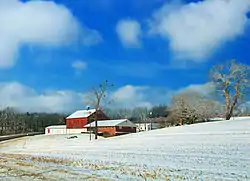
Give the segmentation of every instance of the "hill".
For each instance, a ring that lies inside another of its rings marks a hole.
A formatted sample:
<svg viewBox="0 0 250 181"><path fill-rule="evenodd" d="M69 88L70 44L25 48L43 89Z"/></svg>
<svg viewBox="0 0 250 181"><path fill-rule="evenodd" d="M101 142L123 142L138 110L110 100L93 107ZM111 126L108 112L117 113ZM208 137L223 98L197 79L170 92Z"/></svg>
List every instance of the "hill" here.
<svg viewBox="0 0 250 181"><path fill-rule="evenodd" d="M8 159L14 157L19 159L25 157L24 162L36 166L42 163L47 163L49 159L57 160L61 160L60 164L56 165L62 165L69 170L74 171L82 175L87 174L94 175L95 179L102 178L113 180L122 179L120 180L133 179L138 180L148 178L160 180L172 179L177 180L193 179L204 180L245 180L250 179L250 151L250 118L232 120L197 124L178 127L167 128L106 139L103 138L96 141L89 141L89 135L80 135L75 139L67 139L65 135L57 135L50 136L42 135L24 138L5 142L0 145L0 155L4 158ZM71 178L69 173L63 178ZM35 162L28 161L31 156ZM53 173L57 179L58 174ZM36 169L32 167L35 173Z"/></svg>

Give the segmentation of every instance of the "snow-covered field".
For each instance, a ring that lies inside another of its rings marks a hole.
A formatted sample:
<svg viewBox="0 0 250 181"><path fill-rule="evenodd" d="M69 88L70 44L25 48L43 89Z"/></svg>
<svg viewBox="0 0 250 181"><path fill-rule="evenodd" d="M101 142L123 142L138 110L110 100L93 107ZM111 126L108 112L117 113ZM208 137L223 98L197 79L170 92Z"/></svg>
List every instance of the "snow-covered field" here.
<svg viewBox="0 0 250 181"><path fill-rule="evenodd" d="M72 180L241 180L250 180L250 119L235 119L235 120L204 123L179 127L167 128L146 132L137 133L118 137L89 141L89 135L80 135L75 139L67 139L65 135L41 135L17 139L0 143L0 180Z"/></svg>

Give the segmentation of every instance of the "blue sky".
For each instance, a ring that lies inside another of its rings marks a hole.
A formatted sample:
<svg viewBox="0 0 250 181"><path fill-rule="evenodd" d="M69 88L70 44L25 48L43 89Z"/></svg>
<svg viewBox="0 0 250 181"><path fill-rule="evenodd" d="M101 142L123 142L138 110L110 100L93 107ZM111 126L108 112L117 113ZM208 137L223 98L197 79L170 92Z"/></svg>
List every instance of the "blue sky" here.
<svg viewBox="0 0 250 181"><path fill-rule="evenodd" d="M207 76L208 71L214 63L219 63L231 59L235 59L248 65L250 61L250 33L249 20L250 4L248 0L236 1L222 1L218 0L208 1L196 1L138 0L85 0L24 1L12 0L5 0L0 2L0 9L8 10L1 14L0 23L6 28L0 32L0 38L4 39L0 47L0 80L1 84L0 91L4 99L1 108L7 105L31 111L56 111L65 112L84 107L82 101L84 93L103 80L107 79L115 85L112 95L116 94L120 107L149 106L159 103L169 102L173 93L181 90L192 89L198 90L203 93L208 92L204 87L208 81ZM29 106L25 105L29 101Z"/></svg>

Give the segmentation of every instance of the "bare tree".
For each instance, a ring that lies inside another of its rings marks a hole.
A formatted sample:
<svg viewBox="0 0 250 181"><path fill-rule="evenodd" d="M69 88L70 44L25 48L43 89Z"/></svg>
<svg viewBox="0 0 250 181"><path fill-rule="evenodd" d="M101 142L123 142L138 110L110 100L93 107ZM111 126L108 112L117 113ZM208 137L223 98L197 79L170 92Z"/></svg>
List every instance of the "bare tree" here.
<svg viewBox="0 0 250 181"><path fill-rule="evenodd" d="M181 126L183 123L190 124L197 122L200 122L209 120L209 118L213 117L216 112L216 108L219 112L218 106L218 102L211 100L210 100L198 93L194 92L189 92L180 94L174 96L172 100L172 104L169 110L170 112L168 119L172 124L176 124L178 121Z"/></svg>
<svg viewBox="0 0 250 181"><path fill-rule="evenodd" d="M168 113L167 109L168 111L168 106L163 104L164 105L156 105L151 108L152 116L153 117L167 117Z"/></svg>
<svg viewBox="0 0 250 181"><path fill-rule="evenodd" d="M87 103L94 107L96 112L95 113L95 119L94 117L95 123L95 139L99 138L98 137L98 132L97 119L97 115L101 107L101 105L104 101L105 97L106 99L108 95L108 93L114 86L114 85L109 83L107 79L105 82L101 83L100 83L98 87L94 87L87 95L86 100Z"/></svg>
<svg viewBox="0 0 250 181"><path fill-rule="evenodd" d="M188 98L192 98L190 97L189 96L190 92L189 94L180 94L173 97L172 102L172 106L171 110L172 112L175 116L172 118L180 120L179 121L179 124L182 125L184 124L182 123L190 123L190 120L194 120L196 115L195 111L194 110L189 103L189 102Z"/></svg>
<svg viewBox="0 0 250 181"><path fill-rule="evenodd" d="M239 105L243 103L245 98L248 93L249 95L250 85L250 66L240 63L235 60L232 60L225 63L215 65L210 71L210 79L214 84L216 87L216 91L219 95L223 95L222 96L225 101L225 116L226 120L228 120L233 116L233 112Z"/></svg>
<svg viewBox="0 0 250 181"><path fill-rule="evenodd" d="M149 110L145 107L138 107L134 108L132 115L133 117L138 118L136 119L140 122L146 122L147 118L149 114Z"/></svg>
<svg viewBox="0 0 250 181"><path fill-rule="evenodd" d="M20 118L18 114L15 109L8 107L3 110L0 111L0 127L1 134L12 134L17 132L18 126L17 127L19 120L20 122Z"/></svg>
<svg viewBox="0 0 250 181"><path fill-rule="evenodd" d="M119 109L114 110L117 114L117 118L121 119L122 118L126 118L127 119L132 117L132 110L124 108Z"/></svg>
<svg viewBox="0 0 250 181"><path fill-rule="evenodd" d="M242 104L238 106L236 110L234 110L234 115L239 116L249 116L250 114L250 102L249 102Z"/></svg>

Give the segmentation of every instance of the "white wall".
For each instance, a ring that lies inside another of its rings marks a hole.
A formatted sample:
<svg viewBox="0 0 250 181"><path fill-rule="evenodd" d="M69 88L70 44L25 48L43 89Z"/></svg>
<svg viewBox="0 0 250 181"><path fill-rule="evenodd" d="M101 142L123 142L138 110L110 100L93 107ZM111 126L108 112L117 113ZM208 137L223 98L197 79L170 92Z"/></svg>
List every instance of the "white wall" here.
<svg viewBox="0 0 250 181"><path fill-rule="evenodd" d="M63 134L67 134L66 129L60 128L46 128L45 130L45 134L48 135ZM48 130L50 130L50 133L48 133Z"/></svg>
<svg viewBox="0 0 250 181"><path fill-rule="evenodd" d="M152 123L152 126L151 123L136 123L137 128L137 132L142 131L147 131L151 130L151 125L152 127L152 129L159 129L160 127L158 123Z"/></svg>
<svg viewBox="0 0 250 181"><path fill-rule="evenodd" d="M59 128L46 128L45 130L45 134L48 135L63 134L79 134L83 132L87 132L87 129L86 128L78 129L73 129ZM50 133L48 133L48 129L50 130Z"/></svg>
<svg viewBox="0 0 250 181"><path fill-rule="evenodd" d="M67 134L79 134L83 132L87 132L87 128L83 128L79 129L68 129L66 130Z"/></svg>
<svg viewBox="0 0 250 181"><path fill-rule="evenodd" d="M137 125L137 132L142 131L149 131L151 128L151 124L149 123L140 123L135 125Z"/></svg>

